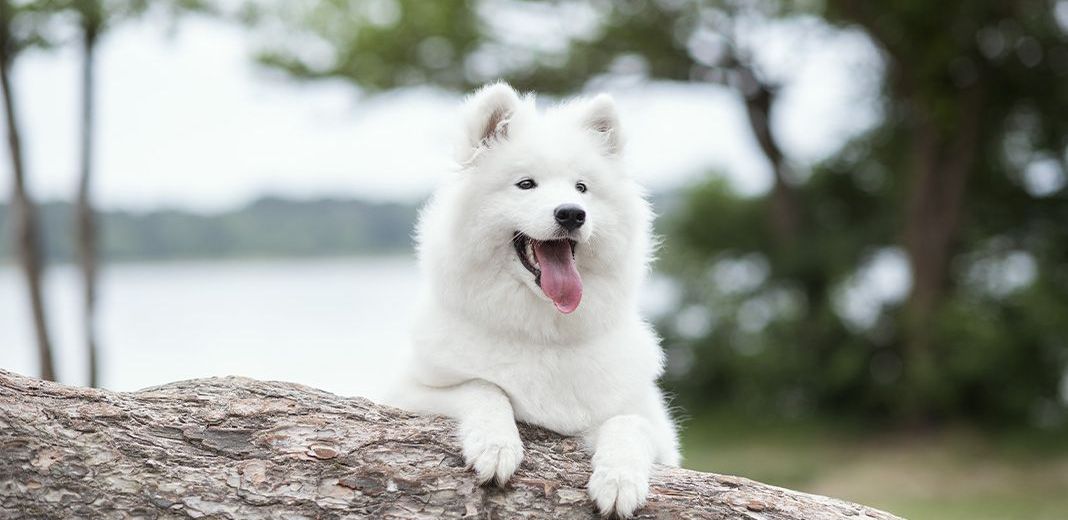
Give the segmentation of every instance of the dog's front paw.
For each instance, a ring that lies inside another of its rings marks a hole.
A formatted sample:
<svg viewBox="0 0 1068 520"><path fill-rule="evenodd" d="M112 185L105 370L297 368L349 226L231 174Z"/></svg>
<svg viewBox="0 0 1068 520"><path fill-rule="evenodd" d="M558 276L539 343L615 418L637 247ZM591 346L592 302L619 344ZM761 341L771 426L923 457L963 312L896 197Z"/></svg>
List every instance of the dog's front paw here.
<svg viewBox="0 0 1068 520"><path fill-rule="evenodd" d="M649 487L648 476L645 472L624 466L610 465L602 465L595 469L587 485L589 495L593 499L602 515L607 516L614 515L621 518L628 518L645 503Z"/></svg>
<svg viewBox="0 0 1068 520"><path fill-rule="evenodd" d="M465 429L462 435L463 456L468 467L476 472L480 482L484 484L492 480L499 486L503 486L509 479L518 467L523 458L524 450L516 427L513 423L510 428L494 428L484 425Z"/></svg>

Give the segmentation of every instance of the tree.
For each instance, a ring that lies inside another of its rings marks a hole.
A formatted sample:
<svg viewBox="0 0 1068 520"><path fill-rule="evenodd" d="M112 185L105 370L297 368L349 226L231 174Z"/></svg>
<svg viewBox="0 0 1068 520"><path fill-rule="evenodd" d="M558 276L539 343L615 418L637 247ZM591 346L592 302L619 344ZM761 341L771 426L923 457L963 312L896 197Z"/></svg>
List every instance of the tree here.
<svg viewBox="0 0 1068 520"><path fill-rule="evenodd" d="M99 374L96 329L96 275L97 271L96 222L90 197L90 186L93 170L93 103L95 87L96 43L104 24L103 6L96 0L84 0L77 2L81 21L81 48L82 52L81 79L81 172L78 179L78 193L76 203L78 247L83 285L82 302L84 306L85 348L89 355L89 385L96 388L99 383Z"/></svg>
<svg viewBox="0 0 1068 520"><path fill-rule="evenodd" d="M349 399L299 385L231 377L186 381L130 393L117 393L44 383L0 370L0 445L0 478L6 484L0 496L0 516L6 518L109 517L121 514L146 517L283 518L599 518L583 487L589 476L589 456L579 441L525 425L520 430L526 444L525 462L504 489L478 486L476 474L465 468L451 421L441 417L419 416L358 398ZM759 517L771 520L853 518L892 520L898 517L867 507L763 484L742 478L671 468L657 468L647 506L638 512L638 518L716 518Z"/></svg>
<svg viewBox="0 0 1068 520"><path fill-rule="evenodd" d="M80 31L79 45L82 56L81 79L80 156L80 170L78 178L74 213L78 260L83 280L82 304L83 308L83 332L88 363L88 384L92 387L99 387L99 350L96 329L97 318L98 270L97 221L91 198L92 175L95 140L95 77L97 48L101 35L115 19L140 13L146 8L145 0L131 0L120 2L107 2L100 0L60 0L57 9L71 10L76 14L78 27Z"/></svg>
<svg viewBox="0 0 1068 520"><path fill-rule="evenodd" d="M763 197L741 197L717 179L693 188L666 223L665 267L682 283L682 309L660 325L678 367L673 384L694 407L712 397L758 410L789 414L834 410L915 424L959 414L974 419L1046 422L1068 418L1058 387L1068 364L1065 326L1050 317L1067 311L1063 225L1055 224L1068 213L1065 185L1068 44L1064 1L1046 0L870 3L848 0L813 1L683 1L578 2L486 1L352 3L290 3L258 14L300 38L271 38L259 59L299 79L344 78L370 92L428 82L458 91L502 76L523 89L564 93L612 77L727 85L741 95L754 139L772 166L775 187ZM884 117L873 129L844 146L832 157L797 176L776 140L770 121L779 86L753 57L757 44L744 33L750 21L818 17L825 26L862 30L881 52L885 73L878 96ZM880 268L903 264L911 281L904 295L871 295ZM511 35L522 15L551 28L543 38Z"/></svg>
<svg viewBox="0 0 1068 520"><path fill-rule="evenodd" d="M1045 243L1062 241L1061 232L1034 229L1062 216L1068 202L1063 188L1046 193L1027 187L1027 170L1049 157L1063 180L1068 159L1068 125L1060 115L1068 112L1068 20L1057 21L1067 4L1056 0L952 2L937 7L911 1L879 7L863 2L840 0L828 2L824 13L832 22L862 27L881 48L888 68L884 94L889 115L883 125L892 138L871 144L869 161L886 164L901 174L897 206L901 215L899 238L911 266L912 286L902 313L902 354L908 414L931 412L923 401L938 394L948 359L945 344L957 343L972 332L958 331L955 339L940 332L960 316L947 315L967 297L967 280L954 280L953 263L982 252L986 241L1004 238L1039 262L1037 284L1064 286L1048 278L1050 268L1064 262L1063 251L1050 251ZM1038 350L1037 364L1052 362L1063 373L1064 345L1033 346L1008 336L1001 338L1009 349ZM1030 145L1020 158L1001 151L1022 135L1029 135ZM995 297L989 304L1010 312L1018 303ZM1027 339L1030 319L1008 327ZM1034 117L1032 129L1016 127L1021 117ZM1064 298L1053 297L1049 308L1064 308ZM1049 387L1037 397L1056 397ZM1034 307L1025 312L1036 315L1043 311ZM998 217L980 211L993 210Z"/></svg>
<svg viewBox="0 0 1068 520"><path fill-rule="evenodd" d="M272 43L260 54L260 61L302 79L343 78L371 92L425 83L467 92L487 82L504 78L519 89L557 95L577 91L593 80L606 75L638 72L649 79L718 84L737 91L745 107L752 135L771 166L774 182L770 223L783 248L795 243L802 216L797 205L789 163L771 128L771 114L780 87L752 60L753 44L742 37L742 21L790 14L795 12L778 0L738 2L728 0L664 2L640 1L590 3L586 13L575 3L552 1L494 1L452 0L428 5L424 2L388 2L393 8L387 15L352 2L289 3L269 13L300 35L309 36L333 51L331 60L306 55L300 46ZM492 23L495 14L502 11L517 17L528 16L547 25L563 25L561 18L582 13L597 19L594 28L544 36L564 44L557 50L544 50L536 43L515 41L506 35L510 28Z"/></svg>
<svg viewBox="0 0 1068 520"><path fill-rule="evenodd" d="M711 300L717 326L691 334L676 329L678 343L692 346L694 378L680 384L705 394L744 395L750 406L785 410L841 408L916 423L956 415L980 420L1049 425L1064 422L1066 408L1059 389L1066 365L1065 325L1048 317L1068 312L1062 268L1065 259L1063 226L1054 225L1068 210L1064 181L1068 129L1059 114L1068 112L1068 34L1054 14L1064 3L1040 0L1010 2L881 3L829 1L816 11L831 23L863 29L882 51L886 73L881 94L885 116L877 127L816 168L801 188L804 212L811 221L802 240L817 256L798 262L775 252L771 238L700 223L724 220L741 229L758 229L757 208L767 201L739 199L715 184L696 191L676 221L677 241L691 258L686 276L697 277L701 263L712 259L715 269L758 270L754 283L733 293L708 286L692 290L687 301L695 305ZM892 256L901 250L912 283L902 302L890 298L866 302L844 298L877 257ZM793 298L793 290L817 279L831 291L821 299ZM873 305L875 313L859 322L848 315L863 304ZM802 315L789 309L810 309Z"/></svg>
<svg viewBox="0 0 1068 520"><path fill-rule="evenodd" d="M27 4L4 1L0 3L0 94L3 98L9 158L13 181L11 212L14 230L13 234L18 260L26 280L37 346L40 370L42 379L54 381L56 377L51 343L42 288L42 273L44 266L36 205L27 188L27 175L22 144L22 134L17 111L18 103L12 80L12 71L18 56L26 47L47 43L41 32L41 7L33 2Z"/></svg>
<svg viewBox="0 0 1068 520"><path fill-rule="evenodd" d="M84 314L84 338L88 362L89 387L99 386L99 350L96 329L96 312L98 293L98 225L91 198L93 163L95 140L95 78L97 48L101 37L108 29L124 20L139 16L149 8L148 0L46 0L45 4L54 12L70 11L74 13L79 34L78 43L82 57L81 77L80 164L74 212L78 259L83 281L82 303ZM163 4L176 14L183 10L206 10L207 4L200 0L177 0Z"/></svg>
<svg viewBox="0 0 1068 520"><path fill-rule="evenodd" d="M94 140L94 123L95 59L98 40L104 26L104 7L99 0L78 0L72 5L78 14L81 36L82 65L81 86L82 95L80 172L75 205L77 248L83 280L84 336L88 363L89 387L99 387L98 348L96 330L96 315L98 259L95 215L91 200L91 189Z"/></svg>

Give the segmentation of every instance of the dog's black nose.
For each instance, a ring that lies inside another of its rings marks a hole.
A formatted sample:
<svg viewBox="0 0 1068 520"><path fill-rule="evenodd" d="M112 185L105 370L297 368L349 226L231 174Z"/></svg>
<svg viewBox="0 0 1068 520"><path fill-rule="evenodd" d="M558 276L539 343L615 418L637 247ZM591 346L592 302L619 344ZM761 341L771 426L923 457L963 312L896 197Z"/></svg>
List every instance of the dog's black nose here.
<svg viewBox="0 0 1068 520"><path fill-rule="evenodd" d="M579 206L575 204L563 204L554 209L554 213L555 219L558 224L569 231L574 231L584 224L586 216L586 212Z"/></svg>

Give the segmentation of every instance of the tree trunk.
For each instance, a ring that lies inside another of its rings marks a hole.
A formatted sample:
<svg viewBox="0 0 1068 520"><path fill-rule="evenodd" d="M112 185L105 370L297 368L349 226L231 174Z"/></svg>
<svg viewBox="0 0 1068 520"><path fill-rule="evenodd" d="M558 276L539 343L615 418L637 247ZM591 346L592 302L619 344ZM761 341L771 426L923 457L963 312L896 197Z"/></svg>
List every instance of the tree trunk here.
<svg viewBox="0 0 1068 520"><path fill-rule="evenodd" d="M934 320L950 286L950 269L964 212L964 200L970 175L979 153L985 92L981 77L972 87L962 90L951 101L943 97L925 98L923 90L919 89L908 46L899 45L900 38L871 8L871 2L836 0L831 3L851 20L861 25L885 53L887 60L887 74L894 99L908 101L910 164L909 178L903 208L902 242L911 268L912 286L904 307L904 343L902 353L904 364L905 417L914 422L923 422L937 404L930 400L939 393L935 389L940 380L935 357ZM936 120L937 108L952 102L956 103L954 124L947 125Z"/></svg>
<svg viewBox="0 0 1068 520"><path fill-rule="evenodd" d="M178 382L129 394L47 383L0 370L0 518L362 518L593 518L597 516L583 486L589 476L589 458L578 439L566 438L532 427L521 427L527 456L506 488L479 487L474 474L465 469L449 419L419 416L357 398L344 398L300 385L229 377ZM666 468L655 469L648 504L639 511L639 518L892 519L897 517L864 506L761 484L742 478Z"/></svg>
<svg viewBox="0 0 1068 520"><path fill-rule="evenodd" d="M904 351L907 381L905 386L913 396L907 399L909 409L905 412L917 420L932 403L926 401L934 394L933 389L939 377L934 358L932 334L935 315L948 289L953 248L959 233L968 178L976 160L982 105L982 91L974 88L963 93L957 109L960 117L951 138L932 121L920 114L912 140L912 171L905 206L903 241L912 273L912 287L905 306L906 334Z"/></svg>
<svg viewBox="0 0 1068 520"><path fill-rule="evenodd" d="M770 219L772 230L779 246L789 249L796 243L801 225L801 215L796 193L790 178L790 169L783 152L771 129L770 115L775 99L775 89L759 79L749 65L745 64L740 58L735 57L731 60L734 69L739 75L741 93L744 99L748 121L753 135L771 167L774 182L771 197L771 212Z"/></svg>
<svg viewBox="0 0 1068 520"><path fill-rule="evenodd" d="M40 373L42 378L52 381L56 379L42 291L42 276L43 264L36 206L28 194L20 134L10 74L13 60L10 54L10 42L0 42L0 75L0 93L3 99L9 158L14 182L11 207L14 237L18 260L26 279L38 351Z"/></svg>
<svg viewBox="0 0 1068 520"><path fill-rule="evenodd" d="M92 155L94 144L94 87L95 51L98 34L96 24L87 20L83 24L83 35L81 147L81 166L75 206L75 223L79 260L83 281L84 338L87 355L89 387L99 387L98 348L96 334L97 268L97 248L95 216L90 197L90 191L92 175Z"/></svg>

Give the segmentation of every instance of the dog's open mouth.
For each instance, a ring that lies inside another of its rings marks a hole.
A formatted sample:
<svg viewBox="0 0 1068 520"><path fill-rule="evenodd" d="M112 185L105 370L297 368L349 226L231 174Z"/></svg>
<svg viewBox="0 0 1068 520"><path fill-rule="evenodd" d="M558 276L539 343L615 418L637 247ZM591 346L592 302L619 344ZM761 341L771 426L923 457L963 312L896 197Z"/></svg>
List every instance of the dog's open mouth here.
<svg viewBox="0 0 1068 520"><path fill-rule="evenodd" d="M552 300L559 311L566 314L573 312L578 307L582 294L582 281L575 264L575 241L568 239L558 239L543 241L535 240L520 232L516 232L513 238L514 247L522 265L534 276L535 283L539 286L547 297Z"/></svg>

